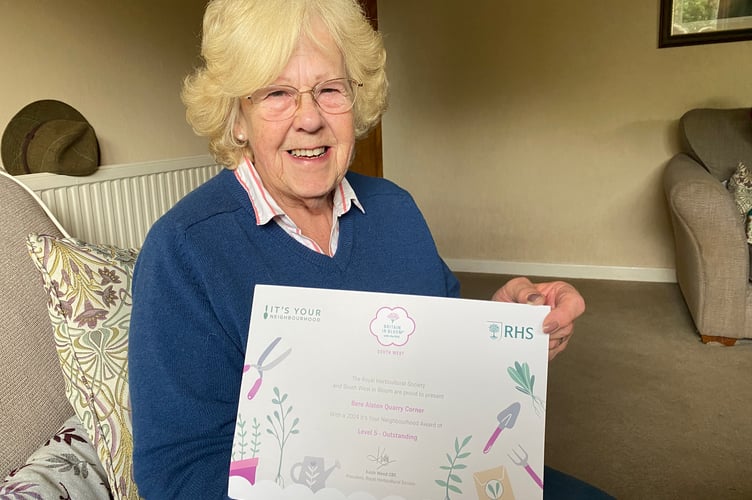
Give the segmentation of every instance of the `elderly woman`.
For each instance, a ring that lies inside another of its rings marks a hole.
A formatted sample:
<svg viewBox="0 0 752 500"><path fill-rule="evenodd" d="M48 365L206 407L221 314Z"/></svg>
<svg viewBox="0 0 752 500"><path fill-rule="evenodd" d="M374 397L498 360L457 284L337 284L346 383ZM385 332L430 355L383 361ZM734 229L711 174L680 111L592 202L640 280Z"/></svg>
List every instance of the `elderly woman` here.
<svg viewBox="0 0 752 500"><path fill-rule="evenodd" d="M133 419L135 476L140 494L148 498L225 498L228 472L254 285L270 284L459 297L459 283L439 256L428 227L410 195L389 181L348 173L355 142L377 123L386 106L385 53L379 33L372 29L355 0L212 0L204 17L202 52L204 65L185 81L183 95L189 121L197 133L208 138L210 151L226 169L182 200L153 226L138 258L133 287L134 298L129 353ZM508 283L493 296L494 300L547 304L553 307L543 326L550 335L550 359L566 347L574 319L584 311L583 298L570 286L562 282L537 284L520 277Z"/></svg>

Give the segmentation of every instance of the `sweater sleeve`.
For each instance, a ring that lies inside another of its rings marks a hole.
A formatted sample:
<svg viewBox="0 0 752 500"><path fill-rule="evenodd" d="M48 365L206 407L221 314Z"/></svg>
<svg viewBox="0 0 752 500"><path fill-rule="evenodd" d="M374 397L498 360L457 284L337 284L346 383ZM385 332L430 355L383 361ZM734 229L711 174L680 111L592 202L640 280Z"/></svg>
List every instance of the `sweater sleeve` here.
<svg viewBox="0 0 752 500"><path fill-rule="evenodd" d="M453 298L460 298L460 282L447 265L442 259L447 292L447 296Z"/></svg>
<svg viewBox="0 0 752 500"><path fill-rule="evenodd" d="M200 270L201 264L195 253L185 242L185 231L157 222L139 254L134 276L132 320L129 344L129 375L134 441L134 475L140 495L148 499L227 498L228 473L240 383L243 353L238 340L226 331L215 313Z"/></svg>

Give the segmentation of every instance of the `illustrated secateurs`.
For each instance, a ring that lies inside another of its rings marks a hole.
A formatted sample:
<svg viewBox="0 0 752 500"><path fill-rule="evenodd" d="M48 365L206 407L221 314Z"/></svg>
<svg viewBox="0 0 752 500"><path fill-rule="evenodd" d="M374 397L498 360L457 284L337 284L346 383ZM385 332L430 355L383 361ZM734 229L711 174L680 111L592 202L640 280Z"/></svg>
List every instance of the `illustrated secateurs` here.
<svg viewBox="0 0 752 500"><path fill-rule="evenodd" d="M249 400L253 399L259 390L263 379L263 373L271 369L276 366L291 353L292 347L286 350L275 359L269 362L265 363L266 359L281 340L281 337L277 337L269 344L259 357L255 364L248 365L244 365L243 369L243 373L248 372L251 368L255 368L258 374L258 378L254 383L249 391L247 396Z"/></svg>

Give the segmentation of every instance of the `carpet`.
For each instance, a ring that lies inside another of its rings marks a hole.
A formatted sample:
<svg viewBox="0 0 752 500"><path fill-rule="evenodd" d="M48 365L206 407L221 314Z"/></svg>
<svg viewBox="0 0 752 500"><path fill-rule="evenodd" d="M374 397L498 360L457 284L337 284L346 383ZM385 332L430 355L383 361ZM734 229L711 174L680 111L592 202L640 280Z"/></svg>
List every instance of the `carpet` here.
<svg viewBox="0 0 752 500"><path fill-rule="evenodd" d="M701 343L677 284L568 279L586 299L587 311L576 323L575 333L567 349L550 363L548 380L545 461L547 465L592 484L620 499L747 499L752 499L752 343L743 342L731 347ZM509 277L458 272L464 298L487 299Z"/></svg>

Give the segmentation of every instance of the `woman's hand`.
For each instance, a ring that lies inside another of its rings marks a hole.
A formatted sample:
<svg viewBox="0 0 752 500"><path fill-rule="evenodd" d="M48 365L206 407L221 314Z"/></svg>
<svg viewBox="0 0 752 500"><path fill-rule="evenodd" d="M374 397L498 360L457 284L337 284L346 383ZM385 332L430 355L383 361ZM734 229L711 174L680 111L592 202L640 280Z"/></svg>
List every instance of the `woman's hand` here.
<svg viewBox="0 0 752 500"><path fill-rule="evenodd" d="M574 329L574 320L585 311L585 304L584 299L574 287L562 281L558 281L543 283L532 283L528 278L518 277L509 281L493 294L492 300L537 305L549 305L551 310L544 320L543 331L549 335L549 361L565 349Z"/></svg>

